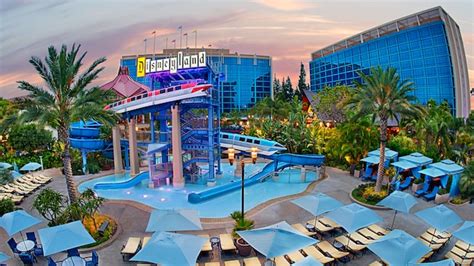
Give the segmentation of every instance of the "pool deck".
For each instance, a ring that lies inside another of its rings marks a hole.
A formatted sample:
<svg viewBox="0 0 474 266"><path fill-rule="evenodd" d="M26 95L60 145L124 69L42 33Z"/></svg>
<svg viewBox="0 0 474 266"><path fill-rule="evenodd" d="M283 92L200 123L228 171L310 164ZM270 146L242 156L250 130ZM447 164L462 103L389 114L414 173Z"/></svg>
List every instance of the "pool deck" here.
<svg viewBox="0 0 474 266"><path fill-rule="evenodd" d="M123 262L120 254L120 250L128 237L134 236L141 237L145 236L145 230L151 209L150 207L137 203L125 201L116 201L108 200L100 210L104 213L113 217L119 222L120 232L116 239L108 246L98 250L101 265L135 265L135 263ZM290 223L303 223L313 218L310 214L289 202L294 197L288 196L250 211L248 215L254 220L256 227L260 227L283 221ZM351 203L349 192L362 182L356 178L349 176L347 172L333 168L326 168L327 178L316 182L308 189L317 192L322 192L337 199L346 204ZM414 236L418 236L425 231L428 227L425 223L413 215L398 214L396 220L395 227L404 230ZM198 233L206 233L212 236L232 231L232 223L229 219L215 220L202 219L204 230ZM54 181L46 186L65 194L66 190L65 180L57 169L45 170L44 174L54 176ZM457 212L464 220L474 220L474 204L457 206L448 204L450 208ZM367 265L378 258L369 251L364 255L351 260L347 265ZM38 217L42 217L31 207L34 197L38 191L24 200L20 207ZM380 225L388 227L393 218L393 211L389 210L375 210L385 221ZM419 199L419 203L412 209L412 213L435 205L430 202ZM445 253L451 248L455 241L450 241L450 243L434 256L434 260L442 259ZM217 256L212 261L227 260L238 258L236 255L228 254L221 257ZM18 259L11 259L6 263L10 265L23 265ZM46 226L46 221L27 231L35 231ZM1 245L0 251L5 252L11 256L11 252L6 245ZM8 239L4 231L0 230L0 238L3 243ZM52 259L60 260L65 258L65 254L55 254ZM90 176L76 178L77 184L92 177ZM200 258L199 262L211 261L210 257L205 256ZM38 265L43 265L45 260L41 260ZM91 255L84 252L83 256Z"/></svg>

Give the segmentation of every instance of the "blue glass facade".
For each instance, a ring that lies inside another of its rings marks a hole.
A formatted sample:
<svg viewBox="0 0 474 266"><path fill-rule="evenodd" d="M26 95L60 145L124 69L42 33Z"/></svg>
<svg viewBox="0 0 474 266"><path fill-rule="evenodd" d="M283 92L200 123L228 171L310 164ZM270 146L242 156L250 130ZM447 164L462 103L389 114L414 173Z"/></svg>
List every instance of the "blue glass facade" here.
<svg viewBox="0 0 474 266"><path fill-rule="evenodd" d="M446 32L443 21L437 21L389 34L325 56L310 61L310 72L311 88L314 92L326 86L333 86L337 84L353 85L354 80L361 81L356 71L361 71L368 74L371 67L378 66L386 67L390 66L396 68L402 80L408 79L414 82L415 95L421 103L425 103L432 98L438 102L445 100L454 108L455 104L455 97L452 65Z"/></svg>
<svg viewBox="0 0 474 266"><path fill-rule="evenodd" d="M266 97L271 97L272 93L272 84L271 80L272 74L272 66L271 57L263 56L225 54L217 55L209 55L208 51L207 61L208 65L212 70L212 76L207 78L219 89L219 99L221 112L230 112L234 110L246 109L251 107L260 100ZM136 57L123 57L120 64L129 68L131 78L150 87L155 87L158 85L153 83L148 76L136 78Z"/></svg>

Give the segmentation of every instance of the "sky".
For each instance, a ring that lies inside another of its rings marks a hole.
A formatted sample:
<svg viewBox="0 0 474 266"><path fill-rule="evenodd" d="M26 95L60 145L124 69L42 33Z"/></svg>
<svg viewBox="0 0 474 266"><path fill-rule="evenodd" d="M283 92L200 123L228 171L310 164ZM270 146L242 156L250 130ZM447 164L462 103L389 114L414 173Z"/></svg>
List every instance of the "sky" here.
<svg viewBox="0 0 474 266"><path fill-rule="evenodd" d="M300 61L305 64L307 72L311 53L352 35L392 20L436 6L442 6L460 26L467 56L470 80L470 86L474 89L474 5L472 0L397 0L254 0L250 1L206 0L195 1L187 0L164 1L142 0L0 0L0 97L9 98L24 95L17 87L17 81L24 80L41 85L41 80L27 60L33 56L44 57L50 44L58 47L63 44L80 43L82 51L87 51L86 65L99 57L106 56L105 69L94 85L100 85L115 78L121 56L145 52L143 39L147 38L147 53L153 50L153 31L157 30L156 51L163 49L167 37L171 48L171 40L176 39L179 47L179 35L177 28L182 25L184 33L189 33L189 46L194 47L194 36L191 31L197 30L199 47L227 48L237 53L269 55L273 57L273 72L279 78L289 76L295 85L299 73Z"/></svg>

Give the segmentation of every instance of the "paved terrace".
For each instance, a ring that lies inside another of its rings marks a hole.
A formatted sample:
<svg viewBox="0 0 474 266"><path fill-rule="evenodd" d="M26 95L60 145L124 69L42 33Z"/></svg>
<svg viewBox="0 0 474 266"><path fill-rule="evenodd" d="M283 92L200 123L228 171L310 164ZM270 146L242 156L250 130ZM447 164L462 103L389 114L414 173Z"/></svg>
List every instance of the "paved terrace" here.
<svg viewBox="0 0 474 266"><path fill-rule="evenodd" d="M115 201L109 200L100 211L115 218L119 224L119 235L109 246L99 249L100 265L135 265L135 263L123 262L120 253L122 246L128 238L133 236L142 237L146 235L145 230L151 209L143 204L125 201ZM303 223L313 218L310 214L289 202L291 198L284 198L265 207L250 211L249 216L255 220L256 228L268 225L284 220L290 224L295 223ZM309 190L326 193L346 204L351 203L349 192L362 182L357 179L349 176L347 172L332 168L327 168L328 178L315 183ZM407 215L399 213L394 227L404 230L414 236L418 236L429 227L414 215ZM231 233L233 224L226 219L214 221L202 219L205 232L199 231L213 236L223 233ZM46 186L56 190L66 195L66 189L65 180L57 169L44 170L45 175L55 176L54 180ZM454 210L465 220L474 220L474 204L458 206L448 205ZM367 265L378 258L369 251L353 260L346 265ZM41 217L32 207L32 202L38 191L24 200L21 207L37 217ZM201 256L199 262L226 260L234 259L239 256L231 254L223 254L220 259L218 255L213 259L207 256ZM388 228L394 214L392 210L375 211L385 219L382 225ZM412 213L435 205L419 198L419 204L412 209ZM432 260L440 260L456 241L450 241L450 243L434 256ZM4 231L0 230L0 243L4 243L9 239ZM7 265L23 265L18 259L11 259ZM0 251L12 255L6 244L2 244ZM65 258L66 254L57 254L52 257L56 260L61 260ZM30 229L34 231L47 226L45 222ZM79 183L92 177L77 177L75 182ZM40 260L39 265L45 265L45 260ZM82 256L89 256L91 253L83 253Z"/></svg>

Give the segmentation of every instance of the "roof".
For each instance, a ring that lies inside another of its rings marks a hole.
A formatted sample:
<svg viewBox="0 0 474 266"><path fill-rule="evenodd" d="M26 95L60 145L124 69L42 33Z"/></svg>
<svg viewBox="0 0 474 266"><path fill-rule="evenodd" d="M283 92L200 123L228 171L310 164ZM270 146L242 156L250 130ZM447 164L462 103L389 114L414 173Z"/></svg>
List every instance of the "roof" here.
<svg viewBox="0 0 474 266"><path fill-rule="evenodd" d="M378 156L368 156L368 157L361 159L361 161L371 164L379 164L380 160L380 157Z"/></svg>
<svg viewBox="0 0 474 266"><path fill-rule="evenodd" d="M398 152L392 150L388 148L385 148L385 158L390 160L394 159L398 156ZM369 156L380 156L380 149L376 149L368 153Z"/></svg>
<svg viewBox="0 0 474 266"><path fill-rule="evenodd" d="M123 97L125 98L144 93L151 90L148 87L131 79L129 73L128 67L120 67L117 76L111 81L101 86L101 89L106 90L113 90L119 97Z"/></svg>
<svg viewBox="0 0 474 266"><path fill-rule="evenodd" d="M447 173L448 174L456 174L460 173L464 171L464 169L463 167L448 159L440 162L435 163L430 165L430 167L433 167Z"/></svg>
<svg viewBox="0 0 474 266"><path fill-rule="evenodd" d="M446 174L446 173L435 168L431 167L424 169L418 172L421 174L425 174L424 175L432 177L436 177L445 176Z"/></svg>
<svg viewBox="0 0 474 266"><path fill-rule="evenodd" d="M432 163L433 160L431 158L427 157L420 153L419 153L416 152L409 155L403 156L398 159L401 161L408 161L412 163L416 164L419 166L423 166Z"/></svg>
<svg viewBox="0 0 474 266"><path fill-rule="evenodd" d="M392 165L396 167L400 168L404 170L416 168L418 166L408 161L398 161L391 164Z"/></svg>

